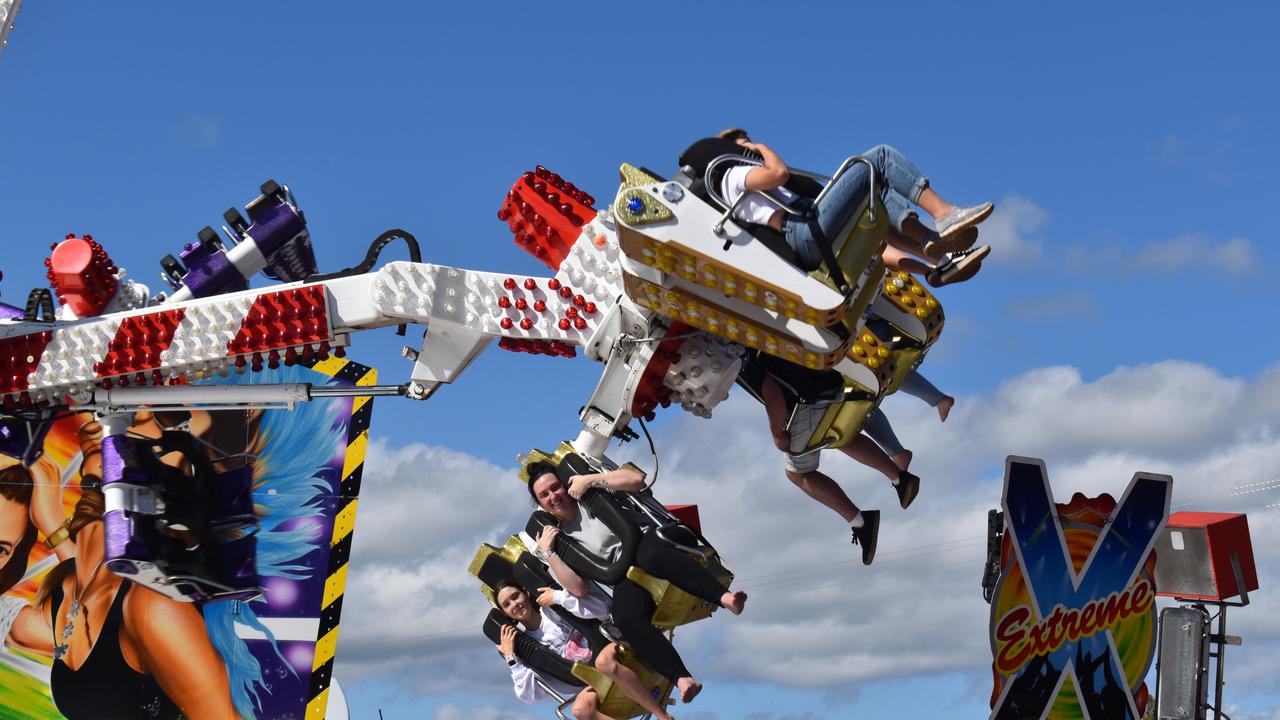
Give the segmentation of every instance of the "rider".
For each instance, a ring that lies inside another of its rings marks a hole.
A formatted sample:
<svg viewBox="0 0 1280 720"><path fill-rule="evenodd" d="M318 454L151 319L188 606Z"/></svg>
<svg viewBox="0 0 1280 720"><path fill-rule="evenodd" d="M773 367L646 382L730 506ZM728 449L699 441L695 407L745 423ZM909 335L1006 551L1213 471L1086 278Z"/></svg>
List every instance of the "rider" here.
<svg viewBox="0 0 1280 720"><path fill-rule="evenodd" d="M658 720L673 720L662 705L655 699L635 672L619 661L617 643L610 643L592 657L590 645L580 632L562 618L552 606L558 606L579 617L591 620L608 616L608 603L593 593L580 598L562 590L554 590L549 587L540 588L535 601L519 583L505 578L497 587L496 598L500 611L507 617L521 624L524 633L567 660L591 665L620 687L626 696ZM547 695L535 681L535 671L521 662L515 653L517 631L514 625L503 625L497 648L509 665L515 693L522 702L532 703ZM577 692L571 711L578 720L612 720L599 711L599 694L591 687L580 690L551 678L541 679L564 697Z"/></svg>
<svg viewBox="0 0 1280 720"><path fill-rule="evenodd" d="M546 560L564 587L576 596L587 593L586 583L562 576L559 567L567 565L577 576L588 577L613 586L611 618L641 659L675 684L683 702L689 702L701 691L702 683L693 678L669 640L651 622L656 605L649 592L626 577L627 568L633 563L654 577L665 579L692 595L740 615L747 599L747 593L726 591L703 565L657 536L652 529L641 531L630 547L624 547L624 537L635 538L634 528L612 527L590 510L590 505L601 498L588 492L637 492L644 489L644 474L630 464L613 471L570 476L567 489L557 475L555 466L537 460L526 467L530 493L536 503L559 523L559 533L552 528L538 535L539 556ZM566 544L573 544L583 552L567 553L557 552ZM620 516L615 522L626 524L630 519Z"/></svg>
<svg viewBox="0 0 1280 720"><path fill-rule="evenodd" d="M785 454L785 473L788 479L812 498L835 511L850 525L853 543L861 546L862 562L871 565L875 555L881 511L860 509L834 480L818 470L822 448L809 448L815 430L832 403L839 401L843 390L841 377L837 371L815 371L759 352L742 370L738 381L764 404L774 444ZM880 472L891 482L904 510L912 503L919 491L920 478L905 469L910 460L909 451L893 459L866 434L857 433L837 449L859 462Z"/></svg>
<svg viewBox="0 0 1280 720"><path fill-rule="evenodd" d="M990 248L985 246L966 252L977 240L976 225L990 215L995 206L990 202L970 207L955 207L940 197L911 161L888 145L878 145L862 154L874 165L881 201L885 204L893 230L883 258L890 267L924 275L935 286L961 281L975 274ZM800 188L784 161L766 144L752 142L744 129L732 128L713 138L702 139L682 153L680 163L701 171L716 155L749 152L760 156L764 166L737 165L711 181L719 183L725 200L732 205L747 191L767 192L786 206L802 210L809 201L789 188L813 193L811 188ZM734 210L735 219L767 227L782 234L796 256L796 265L807 272L816 269L823 259L809 222L790 214L763 199L749 195ZM867 165L855 163L836 179L815 210L818 225L828 241L843 227L868 191ZM917 205L932 216L937 231L931 231L921 223L910 205ZM907 256L908 252L938 263L931 266Z"/></svg>

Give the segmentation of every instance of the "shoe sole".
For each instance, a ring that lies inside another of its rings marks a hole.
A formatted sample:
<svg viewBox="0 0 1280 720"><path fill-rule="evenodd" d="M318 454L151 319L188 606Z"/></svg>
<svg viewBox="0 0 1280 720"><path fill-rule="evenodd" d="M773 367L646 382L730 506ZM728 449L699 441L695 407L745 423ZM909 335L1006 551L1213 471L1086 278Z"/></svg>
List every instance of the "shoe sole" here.
<svg viewBox="0 0 1280 720"><path fill-rule="evenodd" d="M866 544L860 545L863 550L862 557L863 564L868 566L872 564L878 543L879 512L876 510L872 520L867 518L867 527L874 527L874 533L871 533L872 539L868 553ZM864 513L865 520L870 513Z"/></svg>
<svg viewBox="0 0 1280 720"><path fill-rule="evenodd" d="M946 254L967 250L975 244L978 238L978 232L976 228L969 227L973 232L962 235L953 233L950 237L931 242L924 254L927 259L935 264Z"/></svg>
<svg viewBox="0 0 1280 720"><path fill-rule="evenodd" d="M994 210L994 204L988 204L985 210L948 229L945 233L938 233L942 239L947 239L952 237L958 232L966 228L975 226L989 217Z"/></svg>
<svg viewBox="0 0 1280 720"><path fill-rule="evenodd" d="M915 483L913 483L911 491L906 495L900 497L900 507L905 510L910 506L919 493L919 480L917 479Z"/></svg>
<svg viewBox="0 0 1280 720"><path fill-rule="evenodd" d="M980 270L983 259L990 254L990 246L983 246L982 248L967 256L954 266L950 272L940 274L937 284L930 282L933 287L942 287L946 285L962 282L971 278Z"/></svg>

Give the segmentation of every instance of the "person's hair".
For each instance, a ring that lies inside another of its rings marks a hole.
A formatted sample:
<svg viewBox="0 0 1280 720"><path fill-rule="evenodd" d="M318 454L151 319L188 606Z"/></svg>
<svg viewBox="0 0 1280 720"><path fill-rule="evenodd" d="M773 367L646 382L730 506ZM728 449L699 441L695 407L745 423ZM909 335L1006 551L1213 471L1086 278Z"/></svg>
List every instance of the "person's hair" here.
<svg viewBox="0 0 1280 720"><path fill-rule="evenodd" d="M500 611L502 609L498 599L502 591L507 588L513 588L527 596L529 595L528 591L521 585L513 579L509 578L505 578L499 581L494 591L494 602L498 603Z"/></svg>
<svg viewBox="0 0 1280 720"><path fill-rule="evenodd" d="M545 461L540 460L529 463L525 468L528 479L527 487L530 495L536 505L538 502L534 488L535 482L544 475L549 474L556 475L556 470L555 466Z"/></svg>
<svg viewBox="0 0 1280 720"><path fill-rule="evenodd" d="M745 129L734 127L723 130L717 134L717 137L725 140L735 141L741 138L749 137L749 135Z"/></svg>
<svg viewBox="0 0 1280 720"><path fill-rule="evenodd" d="M68 526L70 540L75 540L80 530L91 523L102 520L105 509L105 500L96 476L88 475L81 481L81 494L76 504ZM38 607L43 606L49 599L54 589L62 584L64 580L75 572L76 558L68 558L49 571L43 580L36 594L34 605ZM96 562L97 559L81 557L84 562Z"/></svg>
<svg viewBox="0 0 1280 720"><path fill-rule="evenodd" d="M27 527L17 544L13 547L8 561L0 571L0 592L7 591L21 582L27 568L31 551L37 539L37 529L27 512ZM34 480L29 470L21 465L14 465L0 470L0 497L29 509L34 487Z"/></svg>

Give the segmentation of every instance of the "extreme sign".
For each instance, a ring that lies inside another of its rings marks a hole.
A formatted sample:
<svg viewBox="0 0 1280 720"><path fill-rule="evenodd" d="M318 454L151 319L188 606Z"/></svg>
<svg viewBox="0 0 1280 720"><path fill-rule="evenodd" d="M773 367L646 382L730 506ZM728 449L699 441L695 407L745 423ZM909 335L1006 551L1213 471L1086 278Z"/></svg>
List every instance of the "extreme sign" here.
<svg viewBox="0 0 1280 720"><path fill-rule="evenodd" d="M1085 718L1139 720L1149 697L1143 679L1150 667L1155 647L1154 540L1168 517L1172 477L1136 472L1118 504L1108 493L1089 499L1076 492L1068 504L1055 504L1042 460L1011 456L1007 459L1003 503L1006 531L1001 557L1001 575L993 598L990 628L995 683L991 719L1006 720L1047 717L1056 720Z"/></svg>

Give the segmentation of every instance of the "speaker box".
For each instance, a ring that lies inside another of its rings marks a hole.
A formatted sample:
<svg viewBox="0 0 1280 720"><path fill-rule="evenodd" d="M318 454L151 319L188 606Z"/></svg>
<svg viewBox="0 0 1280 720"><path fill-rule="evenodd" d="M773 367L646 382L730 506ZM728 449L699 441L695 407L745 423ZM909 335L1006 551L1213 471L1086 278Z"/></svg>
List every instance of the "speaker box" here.
<svg viewBox="0 0 1280 720"><path fill-rule="evenodd" d="M1242 514L1194 512L1179 512L1171 515L1165 528L1157 539L1155 547L1156 558L1155 579L1157 595L1207 601L1222 601L1241 594L1231 560L1233 555L1238 563L1245 591L1258 590L1258 580L1246 516Z"/></svg>

